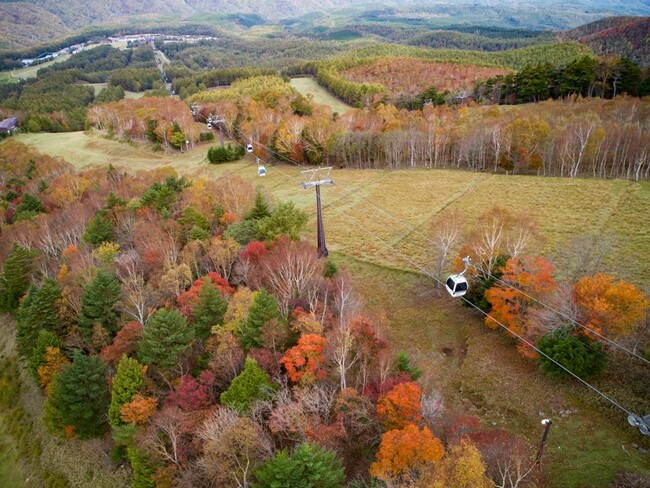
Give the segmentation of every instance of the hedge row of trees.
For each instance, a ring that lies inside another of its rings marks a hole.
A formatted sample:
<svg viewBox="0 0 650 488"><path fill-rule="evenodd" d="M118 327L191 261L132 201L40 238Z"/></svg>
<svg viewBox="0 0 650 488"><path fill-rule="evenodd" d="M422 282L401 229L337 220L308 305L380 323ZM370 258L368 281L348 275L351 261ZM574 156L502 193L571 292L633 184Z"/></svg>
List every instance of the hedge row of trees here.
<svg viewBox="0 0 650 488"><path fill-rule="evenodd" d="M483 428L478 420L444 408L436 393L424 393L416 381L420 374L404 352L394 351L362 313L347 275L319 256L313 246L298 240L307 218L290 203L272 205L241 178L189 181L166 169L132 175L110 167L75 173L66 163L41 156L16 142L1 145L7 180L3 181L3 214L0 238L2 310L17 317L19 354L45 396L44 419L49 430L62 438L91 439L110 431L114 447L111 459L116 467L128 460L136 487L171 486L314 486L337 487L351 481L447 487L466 479L474 487L491 487L490 479L504 482L498 467L508 465L532 482L533 453L525 442L503 431ZM41 202L43 211L17 222L13 217L29 193Z"/></svg>
<svg viewBox="0 0 650 488"><path fill-rule="evenodd" d="M650 73L629 60L613 56L599 58L583 57L565 66L557 67L549 63L527 66L515 74L501 75L488 79L477 86L474 97L478 100L488 100L494 103L525 103L576 95L587 97L613 98L620 94L644 97L650 94Z"/></svg>
<svg viewBox="0 0 650 488"><path fill-rule="evenodd" d="M647 127L648 101L619 96L614 100L572 98L540 103L532 113L527 106L454 107L427 105L420 111L399 110L391 105L381 105L365 110L351 109L341 116L334 116L327 107L311 104L311 115L298 115L296 108L297 97L286 84L282 87L280 78L260 80L251 78L236 83L229 89L199 93L190 99L201 103L203 113L218 113L225 116L227 132L242 134L298 162L333 165L355 168L461 168L470 170L538 174L567 177L588 176L592 177L642 179L650 176L649 144ZM258 148L263 159L274 157ZM246 91L248 86L255 87L253 92Z"/></svg>

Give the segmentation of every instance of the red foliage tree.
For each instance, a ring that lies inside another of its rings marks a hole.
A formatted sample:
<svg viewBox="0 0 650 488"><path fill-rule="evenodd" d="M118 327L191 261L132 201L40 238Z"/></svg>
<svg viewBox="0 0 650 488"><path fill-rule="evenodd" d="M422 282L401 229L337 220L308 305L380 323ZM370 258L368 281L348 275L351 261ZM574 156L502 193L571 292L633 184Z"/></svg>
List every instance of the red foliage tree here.
<svg viewBox="0 0 650 488"><path fill-rule="evenodd" d="M103 349L100 353L100 357L109 364L116 365L120 360L123 355L131 355L137 350L138 344L142 336L143 325L136 321L130 321L119 330L112 343Z"/></svg>
<svg viewBox="0 0 650 488"><path fill-rule="evenodd" d="M198 380L190 375L185 375L181 377L181 381L174 391L169 394L167 398L168 404L177 406L185 411L193 411L205 408L211 405L212 396L212 386L214 382L214 373L207 371L203 371Z"/></svg>
<svg viewBox="0 0 650 488"><path fill-rule="evenodd" d="M201 289L208 279L213 283L222 295L230 295L234 292L234 288L223 278L217 272L209 272L207 275L196 280L190 288L177 297L177 301L181 313L187 317L191 316L191 310L193 306L198 300Z"/></svg>

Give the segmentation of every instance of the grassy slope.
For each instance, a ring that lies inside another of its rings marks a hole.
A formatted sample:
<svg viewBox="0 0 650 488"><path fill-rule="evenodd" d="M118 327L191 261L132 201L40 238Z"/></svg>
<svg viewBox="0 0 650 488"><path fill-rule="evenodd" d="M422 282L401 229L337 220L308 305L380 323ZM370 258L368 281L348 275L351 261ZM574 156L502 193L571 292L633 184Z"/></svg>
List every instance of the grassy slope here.
<svg viewBox="0 0 650 488"><path fill-rule="evenodd" d="M25 486L24 481L24 477L18 455L14 446L14 441L4 430L4 426L0 426L0 486L4 486L14 488L21 488Z"/></svg>
<svg viewBox="0 0 650 488"><path fill-rule="evenodd" d="M406 269L415 269L397 257L380 242L374 242L346 218L351 216L371 232L423 265L429 260L429 244L425 238L402 227L400 221L422 233L429 232L431 219L448 209L459 209L466 217L468 231L486 209L498 204L512 211L525 211L538 221L542 240L534 244L531 250L557 258L557 266L571 265L563 255L573 238L585 233L611 234L615 239L612 251L605 259L604 268L643 286L650 286L650 228L644 224L650 204L650 182L634 182L622 180L566 179L529 176L508 176L448 170L389 171L385 170L333 170L332 177L337 184L323 189L324 206L328 243L332 249L347 252L370 262ZM203 163L209 145L199 146L188 153L154 153L144 148L75 132L56 134L23 134L17 139L49 154L62 157L77 167L86 165L111 163L135 170L170 164L181 170L194 170L198 167L210 174L218 175L234 171L246 178L273 189L272 194L282 198L291 198L314 214L313 196L288 177L300 178L299 167L268 168L267 178L258 178L250 160L216 166ZM397 221L368 204L366 200L389 212Z"/></svg>
<svg viewBox="0 0 650 488"><path fill-rule="evenodd" d="M543 433L540 419L549 415L554 421L544 456L544 467L550 488L607 487L618 470L625 470L650 473L648 463L631 444L643 442L641 436L627 426L624 415L601 405L594 410L594 394L570 379L559 383L540 374L534 363L519 356L507 337L482 325L475 314L444 294L438 297L422 283L421 276L365 263L334 252L333 259L353 275L356 289L363 295L365 307L379 324L392 344L407 349L425 374L421 380L425 388L442 391L445 406L481 417L484 427L510 430L526 437L533 446L537 446ZM571 415L560 417L559 410L574 410Z"/></svg>
<svg viewBox="0 0 650 488"><path fill-rule="evenodd" d="M328 91L319 85L317 81L310 77L303 77L299 78L293 78L290 83L291 86L304 95L311 94L315 103L327 105L331 108L333 112L339 112L337 113L342 114L351 107L334 96Z"/></svg>

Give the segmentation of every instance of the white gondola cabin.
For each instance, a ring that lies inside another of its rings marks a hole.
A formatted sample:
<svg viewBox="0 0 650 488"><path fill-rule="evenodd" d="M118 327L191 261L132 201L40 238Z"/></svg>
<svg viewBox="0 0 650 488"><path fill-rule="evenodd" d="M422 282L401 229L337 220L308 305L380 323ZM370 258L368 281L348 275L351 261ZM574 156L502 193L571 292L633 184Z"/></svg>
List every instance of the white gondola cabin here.
<svg viewBox="0 0 650 488"><path fill-rule="evenodd" d="M248 143L246 147L246 149L248 153L252 153L253 151L253 147L252 143Z"/></svg>
<svg viewBox="0 0 650 488"><path fill-rule="evenodd" d="M258 176L266 176L267 173L265 168L260 159L256 157L256 161L258 169Z"/></svg>
<svg viewBox="0 0 650 488"><path fill-rule="evenodd" d="M212 129L212 125L209 121L207 124L207 129Z"/></svg>
<svg viewBox="0 0 650 488"><path fill-rule="evenodd" d="M467 257L463 259L465 266L464 270L460 273L449 276L445 283L445 287L452 297L461 297L467 293L468 289L468 284L466 278L463 276L469 267L470 259L468 255Z"/></svg>

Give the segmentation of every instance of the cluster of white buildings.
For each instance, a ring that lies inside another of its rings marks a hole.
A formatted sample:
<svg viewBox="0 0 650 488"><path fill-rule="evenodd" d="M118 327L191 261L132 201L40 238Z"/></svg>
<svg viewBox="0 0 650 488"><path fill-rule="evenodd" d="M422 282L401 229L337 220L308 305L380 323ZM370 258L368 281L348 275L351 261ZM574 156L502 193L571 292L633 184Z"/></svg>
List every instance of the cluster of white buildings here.
<svg viewBox="0 0 650 488"><path fill-rule="evenodd" d="M22 63L23 67L27 67L33 64L37 64L55 59L61 55L68 54L73 54L79 52L85 45L85 43L79 43L61 49L55 52L42 53L38 57L30 59L21 59L20 62Z"/></svg>

